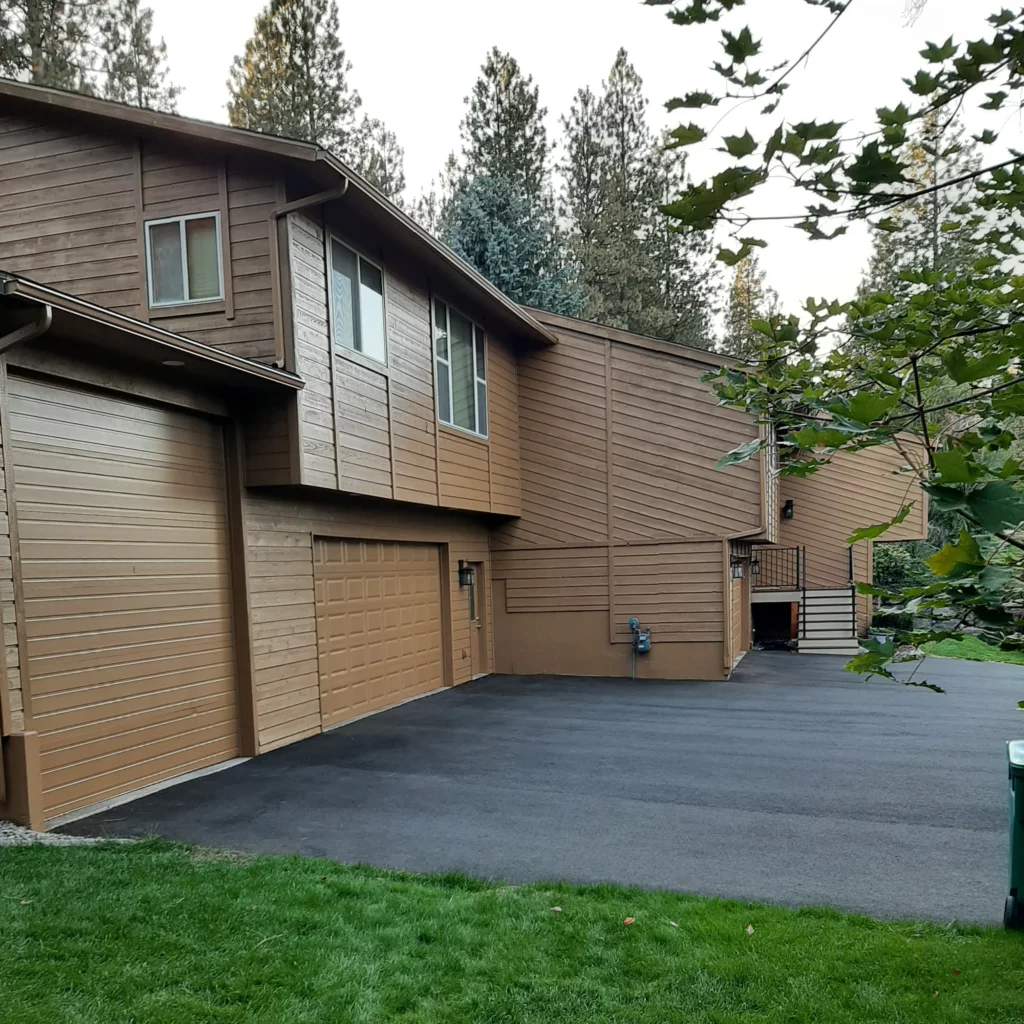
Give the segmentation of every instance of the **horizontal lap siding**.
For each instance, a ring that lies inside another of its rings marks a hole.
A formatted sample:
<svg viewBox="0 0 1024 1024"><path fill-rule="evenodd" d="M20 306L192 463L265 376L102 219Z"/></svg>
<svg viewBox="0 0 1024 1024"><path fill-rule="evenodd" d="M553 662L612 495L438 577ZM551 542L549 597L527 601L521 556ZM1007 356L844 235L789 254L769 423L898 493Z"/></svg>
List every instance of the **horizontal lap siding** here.
<svg viewBox="0 0 1024 1024"><path fill-rule="evenodd" d="M510 515L519 515L521 510L519 416L517 392L516 358L506 346L493 342L487 347L490 361L488 368L488 424L490 439L490 474L491 508L493 512Z"/></svg>
<svg viewBox="0 0 1024 1024"><path fill-rule="evenodd" d="M320 731L320 719L314 570L312 536L405 541L449 545L453 673L456 684L470 680L472 673L468 591L458 586L457 560L489 562L487 527L470 519L424 510L417 512L364 504L348 497L340 504L283 500L248 492L246 498L245 525L256 696L260 749L266 751Z"/></svg>
<svg viewBox="0 0 1024 1024"><path fill-rule="evenodd" d="M489 459L488 446L486 442L448 430L440 430L438 439L439 447L440 496L441 504L446 507L486 512L490 509Z"/></svg>
<svg viewBox="0 0 1024 1024"><path fill-rule="evenodd" d="M514 551L495 549L492 553L494 578L505 580L506 610L510 612L526 612L537 611L564 612L608 610L609 602L607 549L602 547L577 549L570 548Z"/></svg>
<svg viewBox="0 0 1024 1024"><path fill-rule="evenodd" d="M758 460L724 470L715 469L716 462L724 453L757 435L749 416L719 406L708 385L700 382L703 369L680 360L622 345L612 346L614 514L613 528L616 539L643 540L659 535L684 536L700 534L718 536L756 531L761 520L761 469Z"/></svg>
<svg viewBox="0 0 1024 1024"><path fill-rule="evenodd" d="M806 478L780 477L779 501L794 501L794 517L780 522L779 544L784 547L806 547L806 573L808 587L848 586L849 569L847 537L855 528L880 523L892 518L904 505L914 501L914 507L906 520L883 535L882 541L921 539L927 536L927 504L914 475L899 472L906 463L898 449L890 446L837 455L831 464ZM867 555L861 554L867 542L856 546L857 580L867 580Z"/></svg>
<svg viewBox="0 0 1024 1024"><path fill-rule="evenodd" d="M613 613L615 636L618 641L629 641L628 619L637 616L645 628L651 628L653 641L723 641L726 616L721 541L643 545L616 549L614 569L614 603Z"/></svg>
<svg viewBox="0 0 1024 1024"><path fill-rule="evenodd" d="M25 722L17 630L17 613L15 604L7 479L7 461L8 438L0 436L0 618L2 618L4 667L8 691L5 703L9 714L12 731L22 731L25 727Z"/></svg>
<svg viewBox="0 0 1024 1024"><path fill-rule="evenodd" d="M389 428L389 408L388 379L385 375L366 368L340 354L335 357L338 455L341 475L340 488L355 493L387 498L392 498L391 442Z"/></svg>
<svg viewBox="0 0 1024 1024"><path fill-rule="evenodd" d="M18 117L0 118L0 267L129 315L138 316L143 304L142 263L138 240L135 181L136 149L132 139L86 134L71 127L44 124Z"/></svg>

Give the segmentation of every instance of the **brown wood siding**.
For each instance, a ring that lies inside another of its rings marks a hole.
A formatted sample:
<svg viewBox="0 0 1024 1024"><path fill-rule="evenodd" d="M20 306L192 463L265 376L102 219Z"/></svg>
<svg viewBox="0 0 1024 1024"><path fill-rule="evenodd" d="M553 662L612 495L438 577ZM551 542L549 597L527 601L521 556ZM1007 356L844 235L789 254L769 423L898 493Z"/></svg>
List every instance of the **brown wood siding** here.
<svg viewBox="0 0 1024 1024"><path fill-rule="evenodd" d="M656 536L677 537L752 533L759 528L761 516L761 467L758 459L723 471L714 465L724 453L757 435L746 414L720 407L708 386L699 380L706 368L625 345L611 346L614 500L614 535L616 540L644 540Z"/></svg>
<svg viewBox="0 0 1024 1024"><path fill-rule="evenodd" d="M490 360L488 368L488 409L490 444L490 477L491 511L508 515L519 515L522 511L517 366L515 356L504 346L492 343L488 349Z"/></svg>
<svg viewBox="0 0 1024 1024"><path fill-rule="evenodd" d="M0 428L0 617L2 621L4 652L4 671L0 678L0 686L5 680L8 690L3 708L9 721L3 724L13 732L24 730L26 725L19 654L18 623L18 610L15 595L14 573L12 556L11 513L7 480L9 439ZM6 366L0 372L0 402L6 401Z"/></svg>
<svg viewBox="0 0 1024 1024"><path fill-rule="evenodd" d="M222 431L214 422L180 412L26 378L11 377L9 383L13 454L33 726L40 733L45 812L48 817L234 756L239 749Z"/></svg>
<svg viewBox="0 0 1024 1024"><path fill-rule="evenodd" d="M846 539L855 528L883 522L893 517L903 505L914 502L914 507L906 520L883 535L885 541L923 539L927 534L927 503L914 475L898 472L907 463L895 447L882 447L851 454L839 454L831 465L805 478L787 476L780 479L779 502L794 501L794 518L779 523L779 544L784 547L806 547L807 587L847 587L849 579L849 557ZM857 581L867 581L868 563L864 543L855 550Z"/></svg>
<svg viewBox="0 0 1024 1024"><path fill-rule="evenodd" d="M439 448L440 504L446 507L486 512L490 510L489 448L486 441L441 427L438 440Z"/></svg>
<svg viewBox="0 0 1024 1024"><path fill-rule="evenodd" d="M144 301L142 264L138 243L135 182L136 147L133 139L83 133L68 125L42 123L18 116L0 117L0 267L129 315L138 315Z"/></svg>
<svg viewBox="0 0 1024 1024"><path fill-rule="evenodd" d="M276 201L275 172L249 160L245 167L165 149L127 134L103 134L83 131L56 110L33 120L22 116L0 118L0 267L138 319L158 321L161 326L246 357L269 361L275 356L270 279L269 214ZM176 311L168 308L149 310L141 221L204 212L221 213L226 301Z"/></svg>
<svg viewBox="0 0 1024 1024"><path fill-rule="evenodd" d="M355 493L387 498L392 497L391 436L389 426L389 381L386 375L365 367L336 352L334 361L337 414L337 456L340 469L340 488Z"/></svg>
<svg viewBox="0 0 1024 1024"><path fill-rule="evenodd" d="M613 618L615 639L623 643L632 640L627 621L634 616L638 617L645 628L652 628L652 642L723 642L725 630L725 596L723 591L722 546L718 540L686 543L641 545L616 549L613 576Z"/></svg>
<svg viewBox="0 0 1024 1024"><path fill-rule="evenodd" d="M516 551L497 548L492 551L492 570L494 577L505 581L505 605L508 612L549 612L553 613L602 610L607 611L609 604L608 550L604 547L582 548L527 549Z"/></svg>
<svg viewBox="0 0 1024 1024"><path fill-rule="evenodd" d="M467 589L458 587L457 560L489 562L487 527L469 518L422 510L405 509L348 498L332 502L289 500L248 492L245 521L257 711L260 747L262 752L321 731L313 537L391 541L447 545L450 606L452 683L467 682L472 676L471 631Z"/></svg>

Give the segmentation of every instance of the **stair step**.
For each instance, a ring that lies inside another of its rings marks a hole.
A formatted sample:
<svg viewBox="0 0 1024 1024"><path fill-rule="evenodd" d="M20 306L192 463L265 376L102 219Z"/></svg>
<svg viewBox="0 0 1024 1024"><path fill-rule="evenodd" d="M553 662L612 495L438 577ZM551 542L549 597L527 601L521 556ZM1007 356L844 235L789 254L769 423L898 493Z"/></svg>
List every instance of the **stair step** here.
<svg viewBox="0 0 1024 1024"><path fill-rule="evenodd" d="M800 639L797 645L798 651L809 653L829 653L849 655L854 655L860 652L860 645L858 641L853 639Z"/></svg>
<svg viewBox="0 0 1024 1024"><path fill-rule="evenodd" d="M851 588L822 588L808 589L806 592L808 599L815 599L821 597L837 597L837 596L849 598L851 595Z"/></svg>

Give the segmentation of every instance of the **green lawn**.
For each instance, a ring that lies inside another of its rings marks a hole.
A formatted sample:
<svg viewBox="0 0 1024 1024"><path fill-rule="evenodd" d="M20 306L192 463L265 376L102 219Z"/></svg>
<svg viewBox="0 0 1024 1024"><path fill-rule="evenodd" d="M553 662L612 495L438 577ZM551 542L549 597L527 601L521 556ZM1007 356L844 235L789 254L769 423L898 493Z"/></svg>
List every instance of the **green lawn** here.
<svg viewBox="0 0 1024 1024"><path fill-rule="evenodd" d="M882 1022L1024 1022L1024 936L991 929L878 922L825 910L791 910L610 887L506 886L451 877L421 878L298 858L236 858L154 842L132 846L0 849L0 1021L22 1024L199 1024L206 1021L287 1024L403 1021L488 1024L522 1021L723 1024Z"/></svg>
<svg viewBox="0 0 1024 1024"><path fill-rule="evenodd" d="M925 648L929 655L975 661L996 662L1024 665L1024 652L1003 651L987 644L975 636L966 633L963 640L946 640L930 645Z"/></svg>

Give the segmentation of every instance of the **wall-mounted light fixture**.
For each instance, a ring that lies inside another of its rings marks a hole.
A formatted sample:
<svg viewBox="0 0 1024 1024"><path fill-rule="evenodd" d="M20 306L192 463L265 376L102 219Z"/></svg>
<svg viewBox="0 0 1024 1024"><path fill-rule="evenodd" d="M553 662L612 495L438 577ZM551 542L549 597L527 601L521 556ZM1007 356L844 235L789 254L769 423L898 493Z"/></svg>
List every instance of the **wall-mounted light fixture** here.
<svg viewBox="0 0 1024 1024"><path fill-rule="evenodd" d="M750 564L750 573L752 577L757 576L760 572L760 561L756 558L752 558Z"/></svg>
<svg viewBox="0 0 1024 1024"><path fill-rule="evenodd" d="M742 561L737 561L732 564L732 579L742 579L744 576L744 570Z"/></svg>
<svg viewBox="0 0 1024 1024"><path fill-rule="evenodd" d="M791 520L794 518L794 501L791 499L787 499L784 503L782 510L782 519Z"/></svg>
<svg viewBox="0 0 1024 1024"><path fill-rule="evenodd" d="M471 564L463 560L458 560L458 579L460 587L464 587L473 586L475 581L475 573Z"/></svg>

